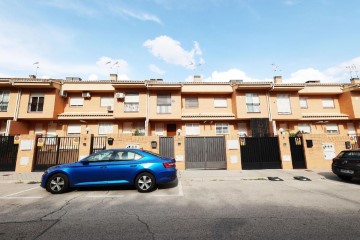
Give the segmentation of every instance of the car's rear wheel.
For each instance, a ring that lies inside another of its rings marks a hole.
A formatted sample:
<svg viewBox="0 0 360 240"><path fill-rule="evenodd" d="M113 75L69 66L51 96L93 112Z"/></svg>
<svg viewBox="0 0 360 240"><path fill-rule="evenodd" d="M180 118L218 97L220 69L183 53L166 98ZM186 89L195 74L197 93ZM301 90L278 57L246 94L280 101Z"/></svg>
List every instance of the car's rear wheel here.
<svg viewBox="0 0 360 240"><path fill-rule="evenodd" d="M149 173L140 173L137 177L135 182L137 190L140 192L150 192L154 189L156 182L155 184L155 179L153 175Z"/></svg>
<svg viewBox="0 0 360 240"><path fill-rule="evenodd" d="M68 179L66 175L59 173L57 174L55 174L49 178L48 182L47 180L46 190L53 194L58 194L66 192L68 189Z"/></svg>
<svg viewBox="0 0 360 240"><path fill-rule="evenodd" d="M352 176L338 175L337 175L339 178L345 181L350 181L352 178Z"/></svg>

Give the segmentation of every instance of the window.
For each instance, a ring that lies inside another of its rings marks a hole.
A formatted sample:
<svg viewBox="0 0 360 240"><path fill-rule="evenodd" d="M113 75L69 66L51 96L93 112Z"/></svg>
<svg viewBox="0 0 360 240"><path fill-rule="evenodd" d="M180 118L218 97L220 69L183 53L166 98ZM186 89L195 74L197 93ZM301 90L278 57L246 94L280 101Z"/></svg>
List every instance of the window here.
<svg viewBox="0 0 360 240"><path fill-rule="evenodd" d="M189 123L191 124L186 124L185 127L186 135L200 135L200 125L197 123Z"/></svg>
<svg viewBox="0 0 360 240"><path fill-rule="evenodd" d="M132 160L137 160L142 158L142 156L136 153L129 151L120 151L115 153L114 160L123 160L127 161Z"/></svg>
<svg viewBox="0 0 360 240"><path fill-rule="evenodd" d="M124 122L123 125L123 133L128 134L128 133L132 133L132 122Z"/></svg>
<svg viewBox="0 0 360 240"><path fill-rule="evenodd" d="M67 134L80 134L81 132L81 125L79 124L69 124L67 130Z"/></svg>
<svg viewBox="0 0 360 240"><path fill-rule="evenodd" d="M308 107L307 102L307 98L305 97L300 97L300 108L305 109L309 108Z"/></svg>
<svg viewBox="0 0 360 240"><path fill-rule="evenodd" d="M101 97L100 100L100 106L103 107L109 107L113 108L114 104L114 98L112 97Z"/></svg>
<svg viewBox="0 0 360 240"><path fill-rule="evenodd" d="M289 94L277 94L277 103L278 113L281 114L291 114L291 110L290 99Z"/></svg>
<svg viewBox="0 0 360 240"><path fill-rule="evenodd" d="M258 94L248 93L246 95L246 100L247 112L260 112L260 102Z"/></svg>
<svg viewBox="0 0 360 240"><path fill-rule="evenodd" d="M227 107L227 99L225 98L214 98L214 107L217 108L223 108Z"/></svg>
<svg viewBox="0 0 360 240"><path fill-rule="evenodd" d="M229 124L227 123L217 123L216 126L216 134L229 134Z"/></svg>
<svg viewBox="0 0 360 240"><path fill-rule="evenodd" d="M311 133L311 128L310 124L304 123L299 123L298 126L298 130L305 133Z"/></svg>
<svg viewBox="0 0 360 240"><path fill-rule="evenodd" d="M43 111L44 99L44 95L42 94L31 94L30 98L29 107L28 111L31 112L41 112Z"/></svg>
<svg viewBox="0 0 360 240"><path fill-rule="evenodd" d="M99 123L99 127L98 131L99 135L102 134L112 134L113 132L113 123Z"/></svg>
<svg viewBox="0 0 360 240"><path fill-rule="evenodd" d="M333 98L325 98L323 99L322 100L322 104L323 108L334 108L334 102Z"/></svg>
<svg viewBox="0 0 360 240"><path fill-rule="evenodd" d="M164 128L164 124L162 123L156 123L155 126L155 135L159 136L163 136Z"/></svg>
<svg viewBox="0 0 360 240"><path fill-rule="evenodd" d="M185 108L198 108L198 98L196 97L193 97L189 98L185 98Z"/></svg>
<svg viewBox="0 0 360 240"><path fill-rule="evenodd" d="M238 135L241 137L246 137L247 135L247 127L246 123L238 123Z"/></svg>
<svg viewBox="0 0 360 240"><path fill-rule="evenodd" d="M138 112L139 110L139 93L126 93L125 98L125 112Z"/></svg>
<svg viewBox="0 0 360 240"><path fill-rule="evenodd" d="M86 160L91 162L102 161L109 161L111 157L112 156L114 151L112 150L106 150L108 151L103 151L97 152L89 156Z"/></svg>
<svg viewBox="0 0 360 240"><path fill-rule="evenodd" d="M70 97L70 106L83 106L84 98L82 97Z"/></svg>
<svg viewBox="0 0 360 240"><path fill-rule="evenodd" d="M157 113L163 114L166 113L171 113L171 95L169 94L158 94L157 97Z"/></svg>
<svg viewBox="0 0 360 240"><path fill-rule="evenodd" d="M0 89L0 112L6 112L8 107L9 99L10 92L8 91L1 91Z"/></svg>
<svg viewBox="0 0 360 240"><path fill-rule="evenodd" d="M331 124L326 124L326 133L331 134L338 134L339 132L338 125L333 123L329 123Z"/></svg>

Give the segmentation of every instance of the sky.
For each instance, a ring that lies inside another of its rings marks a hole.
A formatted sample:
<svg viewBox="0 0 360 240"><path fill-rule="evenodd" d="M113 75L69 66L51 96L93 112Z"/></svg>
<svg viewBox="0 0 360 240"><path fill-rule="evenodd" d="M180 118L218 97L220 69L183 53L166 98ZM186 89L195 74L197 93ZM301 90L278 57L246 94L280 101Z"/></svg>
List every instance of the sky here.
<svg viewBox="0 0 360 240"><path fill-rule="evenodd" d="M49 78L64 79L68 77L80 77L84 80L109 80L109 73L118 74L120 80L137 80L162 79L167 82L192 81L194 75L201 75L204 81L222 82L231 80L256 81L272 81L274 75L280 75L285 83L304 82L310 80L320 80L325 83L341 83L359 75L360 67L360 1L354 0L180 0L0 0L0 77L17 77L21 78L36 74L38 78Z"/></svg>

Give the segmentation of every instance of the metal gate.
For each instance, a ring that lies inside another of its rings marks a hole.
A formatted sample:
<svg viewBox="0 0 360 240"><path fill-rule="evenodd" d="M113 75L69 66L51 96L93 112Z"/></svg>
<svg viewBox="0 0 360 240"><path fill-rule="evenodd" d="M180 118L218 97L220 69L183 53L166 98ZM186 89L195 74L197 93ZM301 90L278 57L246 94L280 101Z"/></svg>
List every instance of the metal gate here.
<svg viewBox="0 0 360 240"><path fill-rule="evenodd" d="M160 155L169 158L174 158L174 138L172 137L160 137L159 142L160 147L159 148L160 151L159 152Z"/></svg>
<svg viewBox="0 0 360 240"><path fill-rule="evenodd" d="M91 154L101 150L105 150L106 149L106 145L107 137L105 136L98 136L96 137L92 135L91 137L90 150L89 154Z"/></svg>
<svg viewBox="0 0 360 240"><path fill-rule="evenodd" d="M226 161L225 138L223 137L185 137L185 165L186 169L226 169Z"/></svg>
<svg viewBox="0 0 360 240"><path fill-rule="evenodd" d="M0 171L15 171L17 157L18 149L18 144L14 144L14 136L0 136Z"/></svg>
<svg viewBox="0 0 360 240"><path fill-rule="evenodd" d="M303 145L303 141L301 137L289 137L290 147L292 160L293 168L296 169L305 169L306 167L305 159L304 154Z"/></svg>
<svg viewBox="0 0 360 240"><path fill-rule="evenodd" d="M242 169L246 170L253 169L281 169L281 163L279 147L278 138L276 137L249 137L245 138L240 138L241 157L242 165Z"/></svg>
<svg viewBox="0 0 360 240"><path fill-rule="evenodd" d="M41 171L45 170L49 167L60 164L69 163L75 162L79 160L79 147L80 137L36 137L36 149L34 163L34 171Z"/></svg>

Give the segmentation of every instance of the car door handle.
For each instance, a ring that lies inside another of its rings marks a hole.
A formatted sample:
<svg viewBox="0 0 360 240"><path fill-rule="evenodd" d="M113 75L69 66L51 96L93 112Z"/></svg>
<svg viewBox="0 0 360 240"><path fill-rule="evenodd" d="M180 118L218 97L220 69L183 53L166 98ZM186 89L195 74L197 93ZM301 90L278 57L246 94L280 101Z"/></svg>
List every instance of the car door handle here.
<svg viewBox="0 0 360 240"><path fill-rule="evenodd" d="M102 166L99 168L107 168L107 166Z"/></svg>
<svg viewBox="0 0 360 240"><path fill-rule="evenodd" d="M136 167L138 165L134 164L136 165L130 165L130 167Z"/></svg>

